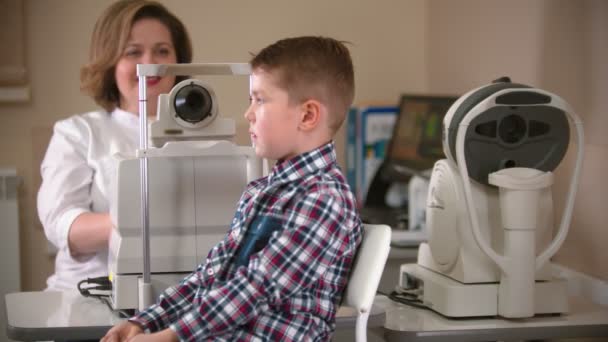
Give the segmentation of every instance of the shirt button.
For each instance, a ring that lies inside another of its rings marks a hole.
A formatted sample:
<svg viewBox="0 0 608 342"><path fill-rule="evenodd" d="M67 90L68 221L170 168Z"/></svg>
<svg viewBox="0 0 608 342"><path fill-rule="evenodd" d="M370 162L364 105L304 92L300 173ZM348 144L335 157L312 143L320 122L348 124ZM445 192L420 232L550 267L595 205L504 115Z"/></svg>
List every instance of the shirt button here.
<svg viewBox="0 0 608 342"><path fill-rule="evenodd" d="M214 274L214 273L213 269L209 268L208 270L207 268L207 274L210 276Z"/></svg>

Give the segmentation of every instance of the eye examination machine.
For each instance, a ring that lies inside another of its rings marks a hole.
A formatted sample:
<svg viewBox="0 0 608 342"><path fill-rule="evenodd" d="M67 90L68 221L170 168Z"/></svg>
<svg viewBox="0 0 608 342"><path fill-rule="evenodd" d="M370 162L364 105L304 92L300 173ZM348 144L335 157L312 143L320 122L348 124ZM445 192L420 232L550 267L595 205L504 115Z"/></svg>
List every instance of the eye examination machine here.
<svg viewBox="0 0 608 342"><path fill-rule="evenodd" d="M117 155L117 173L110 215L115 227L111 235L109 249L109 274L112 285L111 304L114 309L136 309L150 305L162 290L177 283L196 268L215 244L219 242L228 230L240 196L247 183L263 175L263 162L255 154L252 146L237 146L231 141L235 134L235 120L221 117L215 92L207 83L197 79L188 79L179 83L167 94L159 95L157 119L148 126L145 115L140 115L140 148L134 156ZM178 64L172 65L137 65L140 79L140 113L146 113L146 77L169 75L249 75L249 64Z"/></svg>
<svg viewBox="0 0 608 342"><path fill-rule="evenodd" d="M443 149L447 158L436 162L432 171L426 205L428 241L419 246L417 264L402 264L399 277L399 291L403 297L449 317L499 316L507 318L522 318L542 314L559 314L568 312L566 281L553 276L549 261L565 240L570 225L583 156L583 133L582 122L565 101L552 93L503 79L466 93L451 106L443 121ZM572 134L577 138L572 146L575 160L562 213L554 213L552 194L553 173L568 151ZM554 215L562 218L554 225Z"/></svg>

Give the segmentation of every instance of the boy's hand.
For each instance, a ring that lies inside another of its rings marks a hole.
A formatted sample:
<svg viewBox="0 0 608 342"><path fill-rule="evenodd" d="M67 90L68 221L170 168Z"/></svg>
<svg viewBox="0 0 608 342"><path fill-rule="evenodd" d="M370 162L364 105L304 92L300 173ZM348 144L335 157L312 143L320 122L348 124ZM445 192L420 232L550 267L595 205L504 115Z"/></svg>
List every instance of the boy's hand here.
<svg viewBox="0 0 608 342"><path fill-rule="evenodd" d="M174 331L168 328L157 333L149 334L140 334L133 337L129 342L178 342L178 337Z"/></svg>
<svg viewBox="0 0 608 342"><path fill-rule="evenodd" d="M99 342L120 342L127 341L138 335L143 335L143 329L138 325L129 321L125 321L111 328L106 334Z"/></svg>

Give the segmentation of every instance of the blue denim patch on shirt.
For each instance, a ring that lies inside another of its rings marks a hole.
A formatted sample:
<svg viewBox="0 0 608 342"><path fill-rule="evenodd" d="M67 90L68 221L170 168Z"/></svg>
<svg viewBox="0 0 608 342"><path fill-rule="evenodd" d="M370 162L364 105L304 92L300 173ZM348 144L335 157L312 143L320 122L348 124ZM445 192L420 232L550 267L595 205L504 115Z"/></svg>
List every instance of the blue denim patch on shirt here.
<svg viewBox="0 0 608 342"><path fill-rule="evenodd" d="M275 217L267 216L259 216L254 219L247 230L239 248L236 254L235 263L236 267L243 266L247 266L251 256L264 248L267 244L273 232L282 228L282 220Z"/></svg>

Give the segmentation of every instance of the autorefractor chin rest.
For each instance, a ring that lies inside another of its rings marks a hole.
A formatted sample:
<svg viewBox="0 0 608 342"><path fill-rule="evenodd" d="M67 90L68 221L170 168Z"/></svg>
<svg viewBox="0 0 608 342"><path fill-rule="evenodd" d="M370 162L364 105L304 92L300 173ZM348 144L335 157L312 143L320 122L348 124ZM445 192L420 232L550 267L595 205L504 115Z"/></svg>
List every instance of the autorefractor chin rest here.
<svg viewBox="0 0 608 342"><path fill-rule="evenodd" d="M536 314L568 312L565 280L554 277L548 261L562 245L568 232L583 156L583 134L582 123L572 109L562 98L546 91L511 82L506 78L466 93L453 104L443 120L443 148L447 159L439 160L433 168L426 205L428 241L419 247L417 264L401 265L399 284L401 290L414 294L419 303L449 317L498 316L511 318L530 317ZM567 153L572 128L576 135L576 160L559 227L554 232L552 192L553 172Z"/></svg>

